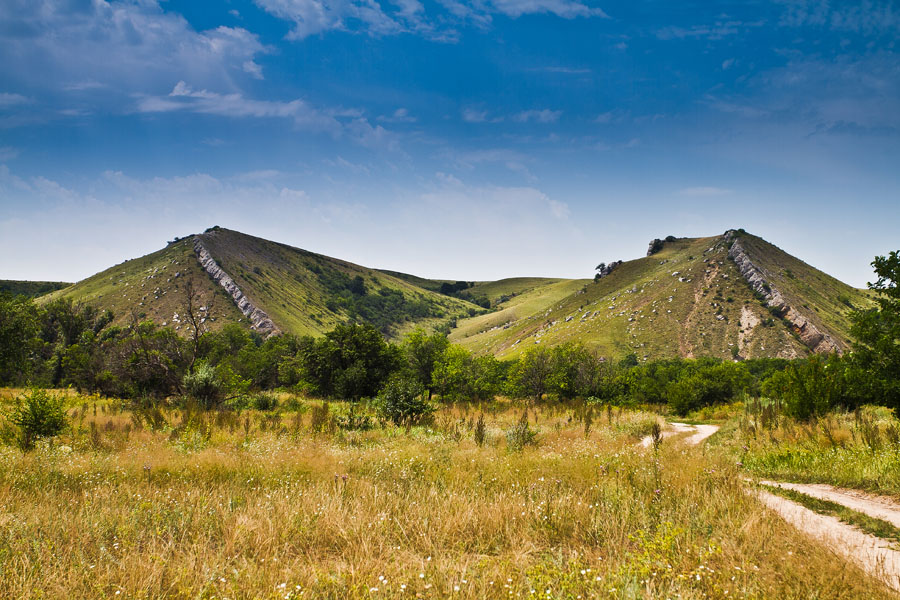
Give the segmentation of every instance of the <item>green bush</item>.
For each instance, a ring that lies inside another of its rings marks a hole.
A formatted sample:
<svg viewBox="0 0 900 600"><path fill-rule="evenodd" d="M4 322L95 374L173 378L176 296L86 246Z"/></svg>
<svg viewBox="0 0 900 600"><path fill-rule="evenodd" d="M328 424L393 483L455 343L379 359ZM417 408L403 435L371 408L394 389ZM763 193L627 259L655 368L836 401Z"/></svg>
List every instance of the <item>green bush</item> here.
<svg viewBox="0 0 900 600"><path fill-rule="evenodd" d="M507 449L512 452L522 451L526 446L537 445L537 432L530 428L528 420L527 411L523 411L522 416L516 425L506 431Z"/></svg>
<svg viewBox="0 0 900 600"><path fill-rule="evenodd" d="M424 387L416 380L410 377L395 373L387 382L376 399L376 406L380 416L398 424L417 422L430 415L434 409L426 400Z"/></svg>
<svg viewBox="0 0 900 600"><path fill-rule="evenodd" d="M5 416L10 426L4 433L4 437L11 441L25 452L32 450L37 440L41 438L49 438L58 435L66 428L68 421L64 406L63 398L49 393L44 390L33 390L30 394L17 398L15 407Z"/></svg>
<svg viewBox="0 0 900 600"><path fill-rule="evenodd" d="M206 364L199 364L192 373L189 373L184 376L183 381L184 390L188 397L199 403L204 409L208 410L219 407L223 399L223 387L221 382L217 376L214 368Z"/></svg>
<svg viewBox="0 0 900 600"><path fill-rule="evenodd" d="M763 383L762 390L765 395L782 401L785 414L797 419L806 420L822 415L834 408L846 403L847 399L844 371L840 358L835 355L825 360L819 355L813 355L804 361L791 363L782 371L777 371Z"/></svg>

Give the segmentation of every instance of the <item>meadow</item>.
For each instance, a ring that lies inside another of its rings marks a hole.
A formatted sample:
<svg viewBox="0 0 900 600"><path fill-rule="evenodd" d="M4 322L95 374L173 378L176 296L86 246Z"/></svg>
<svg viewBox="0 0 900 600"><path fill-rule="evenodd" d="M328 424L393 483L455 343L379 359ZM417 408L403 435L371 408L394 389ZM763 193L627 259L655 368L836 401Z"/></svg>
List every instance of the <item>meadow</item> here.
<svg viewBox="0 0 900 600"><path fill-rule="evenodd" d="M363 406L315 401L288 394L278 395L275 409L212 412L139 406L69 392L66 399L70 425L66 432L25 454L13 446L0 446L0 597L9 598L447 598L886 598L894 596L855 568L787 526L746 492L733 447L741 417L733 416L721 442L688 449L669 437L654 450L635 443L663 418L652 412L560 402L532 405L509 401L441 406L428 424L400 426L380 421ZM1 396L7 403L20 392L6 389Z"/></svg>

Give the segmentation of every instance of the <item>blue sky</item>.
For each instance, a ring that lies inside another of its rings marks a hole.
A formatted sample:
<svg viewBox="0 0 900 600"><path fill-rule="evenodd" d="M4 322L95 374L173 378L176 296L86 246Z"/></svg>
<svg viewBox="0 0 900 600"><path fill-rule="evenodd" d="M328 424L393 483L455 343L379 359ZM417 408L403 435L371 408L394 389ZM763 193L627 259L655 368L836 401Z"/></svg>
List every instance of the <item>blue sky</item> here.
<svg viewBox="0 0 900 600"><path fill-rule="evenodd" d="M586 0L273 0L190 1L8 0L0 5L0 278L76 280L216 224L371 266L437 277L487 279L521 275L590 277L597 262L642 256L651 237L714 235L741 226L853 285L865 286L873 257L900 248L900 5L881 1L605 2Z"/></svg>

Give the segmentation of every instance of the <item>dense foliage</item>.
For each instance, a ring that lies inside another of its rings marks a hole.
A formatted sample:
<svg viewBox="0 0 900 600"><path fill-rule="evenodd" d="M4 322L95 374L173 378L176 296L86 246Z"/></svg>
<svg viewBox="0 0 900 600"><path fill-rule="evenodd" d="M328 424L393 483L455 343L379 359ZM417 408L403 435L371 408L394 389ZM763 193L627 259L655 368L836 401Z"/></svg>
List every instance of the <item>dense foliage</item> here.
<svg viewBox="0 0 900 600"><path fill-rule="evenodd" d="M394 421L429 412L433 393L442 401L487 401L500 394L534 401L584 399L591 403L664 405L681 415L710 405L763 396L777 400L788 414L805 420L839 407L852 408L871 402L900 409L900 292L900 257L896 251L873 262L880 279L869 286L878 294L876 309L854 312L855 352L846 356L814 357L792 361L773 359L726 361L711 358L641 361L633 354L616 363L575 342L551 348L536 345L511 362L474 354L449 343L444 333L411 332L401 344L389 344L375 325L354 323L341 324L321 338L277 336L266 339L233 323L216 332L195 330L188 340L169 328L133 318L130 326L111 326L114 315L62 298L39 307L29 298L0 295L0 385L66 386L126 398L187 397L206 409L242 405L238 400L265 389L287 388L325 399L379 399L383 414ZM353 312L366 312L368 304L357 300L370 296L365 280L345 278L323 282L348 301L341 306Z"/></svg>

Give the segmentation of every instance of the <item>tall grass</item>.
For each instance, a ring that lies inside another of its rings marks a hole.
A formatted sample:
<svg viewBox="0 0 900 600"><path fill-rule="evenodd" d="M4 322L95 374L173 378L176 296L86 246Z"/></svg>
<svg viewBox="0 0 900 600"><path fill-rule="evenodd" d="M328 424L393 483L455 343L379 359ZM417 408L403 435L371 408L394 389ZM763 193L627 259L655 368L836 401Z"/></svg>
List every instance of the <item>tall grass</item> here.
<svg viewBox="0 0 900 600"><path fill-rule="evenodd" d="M446 597L639 598L680 597L887 598L888 593L828 552L788 529L741 489L739 470L726 454L692 452L663 443L654 457L635 447L631 424L652 428L656 416L624 410L586 426L576 407L538 406L527 411L528 427L540 432L535 443L513 452L506 448L506 432L522 423L522 409L501 401L492 405L443 407L429 426L397 426L377 422L366 431L341 428L332 416L347 411L340 403L304 412L220 414L167 409L149 420L126 411L74 414L70 433L25 455L12 448L0 448L0 598L313 598Z"/></svg>
<svg viewBox="0 0 900 600"><path fill-rule="evenodd" d="M862 489L900 496L900 422L885 408L867 406L851 412L834 412L810 421L798 421L785 416L776 403L748 402L745 412L725 426L718 437L719 441L733 453L744 468L758 476L785 481L826 483L846 487Z"/></svg>

